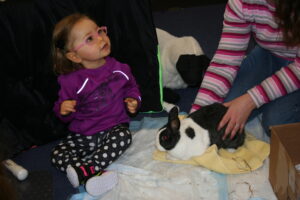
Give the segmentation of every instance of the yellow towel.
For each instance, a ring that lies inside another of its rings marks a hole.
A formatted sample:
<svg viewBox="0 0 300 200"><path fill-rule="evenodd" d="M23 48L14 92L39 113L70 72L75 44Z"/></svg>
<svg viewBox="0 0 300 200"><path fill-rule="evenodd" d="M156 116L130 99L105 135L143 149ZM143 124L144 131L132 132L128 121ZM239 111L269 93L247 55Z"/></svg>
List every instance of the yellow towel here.
<svg viewBox="0 0 300 200"><path fill-rule="evenodd" d="M238 148L235 152L231 153L224 149L218 150L216 145L210 146L203 155L199 156L193 157L189 160L168 160L166 157L166 152L162 152L157 150L153 153L153 159L163 161L184 164L199 165L214 171L225 174L238 174L250 172L255 170L262 166L264 161L268 156L270 152L270 145L264 142L257 139L253 136L247 133L244 145Z"/></svg>

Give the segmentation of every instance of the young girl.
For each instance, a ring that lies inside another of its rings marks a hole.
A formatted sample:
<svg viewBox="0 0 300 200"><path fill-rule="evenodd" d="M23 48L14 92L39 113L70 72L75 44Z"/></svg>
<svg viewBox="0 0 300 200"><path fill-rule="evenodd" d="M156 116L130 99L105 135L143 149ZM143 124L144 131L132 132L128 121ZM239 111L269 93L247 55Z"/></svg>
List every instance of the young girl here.
<svg viewBox="0 0 300 200"><path fill-rule="evenodd" d="M79 14L73 14L64 18L55 26L53 34L53 44L54 70L59 74L58 81L61 87L59 93L59 97L54 106L54 111L59 118L64 122L69 123L70 134L58 145L52 150L52 162L55 167L61 171L66 173L71 184L76 187L83 183L88 193L95 196L102 194L112 188L117 182L117 178L116 173L103 171L106 167L114 161L128 148L131 143L131 134L129 130L128 125L130 119L127 113L136 113L141 103L140 93L137 85L128 65L119 62L109 56L111 50L111 46L106 27L99 27L95 22L85 15Z"/></svg>

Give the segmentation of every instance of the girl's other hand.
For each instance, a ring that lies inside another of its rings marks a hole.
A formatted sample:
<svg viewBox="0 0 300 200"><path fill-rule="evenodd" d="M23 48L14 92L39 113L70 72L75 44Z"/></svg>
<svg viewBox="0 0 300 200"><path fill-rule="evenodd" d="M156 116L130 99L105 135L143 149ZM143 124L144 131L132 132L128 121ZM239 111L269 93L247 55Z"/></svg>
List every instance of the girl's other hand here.
<svg viewBox="0 0 300 200"><path fill-rule="evenodd" d="M233 100L226 103L224 103L224 106L228 107L228 109L226 113L223 117L219 124L218 130L222 129L227 123L227 125L224 136L223 137L223 141L229 134L231 139L235 136L237 132L241 133L244 128L248 118L252 111L252 110L256 108L256 106L252 99L248 93L245 94Z"/></svg>
<svg viewBox="0 0 300 200"><path fill-rule="evenodd" d="M76 104L76 101L74 100L66 100L62 102L60 108L60 114L63 115L67 115L71 113L72 112L76 112L75 108Z"/></svg>
<svg viewBox="0 0 300 200"><path fill-rule="evenodd" d="M129 98L125 98L124 102L126 103L127 109L129 112L133 114L136 113L138 105L138 101L136 99L128 97Z"/></svg>

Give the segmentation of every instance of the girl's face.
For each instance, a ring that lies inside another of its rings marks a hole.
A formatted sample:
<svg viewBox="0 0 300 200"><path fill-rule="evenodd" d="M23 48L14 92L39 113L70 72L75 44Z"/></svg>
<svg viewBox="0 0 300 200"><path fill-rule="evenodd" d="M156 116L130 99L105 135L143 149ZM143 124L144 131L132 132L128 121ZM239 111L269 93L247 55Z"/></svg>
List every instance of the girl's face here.
<svg viewBox="0 0 300 200"><path fill-rule="evenodd" d="M106 36L106 31L105 27L98 27L96 23L90 19L84 18L75 24L71 31L70 36L68 47L69 47L70 51L69 53L75 56L75 60L70 59L74 62L81 63L85 68L92 69L101 66L105 63L105 57L109 55L111 51L111 46L110 41L107 35Z"/></svg>

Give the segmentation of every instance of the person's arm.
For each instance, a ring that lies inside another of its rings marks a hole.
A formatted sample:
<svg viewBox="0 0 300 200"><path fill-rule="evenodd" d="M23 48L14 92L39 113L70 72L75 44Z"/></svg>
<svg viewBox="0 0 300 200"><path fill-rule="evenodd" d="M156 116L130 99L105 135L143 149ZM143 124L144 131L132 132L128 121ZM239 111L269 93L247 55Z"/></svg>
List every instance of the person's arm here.
<svg viewBox="0 0 300 200"><path fill-rule="evenodd" d="M126 101L125 102L129 103L133 101L130 99L131 98L136 100L137 102L134 102L135 105L137 103L136 110L141 107L141 95L139 90L139 86L138 86L134 77L131 72L130 66L126 65L125 64L124 71L128 77L128 80L125 88L126 90L125 94L124 99L127 99Z"/></svg>
<svg viewBox="0 0 300 200"><path fill-rule="evenodd" d="M294 62L282 68L274 74L263 81L258 85L249 90L248 91L249 96L250 95L254 102L257 108L263 105L280 97L295 91L299 89L300 87L300 47L297 52L297 56Z"/></svg>
<svg viewBox="0 0 300 200"><path fill-rule="evenodd" d="M54 103L54 107L53 110L55 114L58 118L64 122L70 122L74 117L75 112L70 112L69 114L65 115L61 113L61 106L63 102L66 102L66 100L74 100L76 99L74 95L76 94L76 93L73 88L72 86L71 88L70 82L61 77L59 77L58 80L60 87L60 89L58 95L58 100ZM76 101L75 103L74 107L76 105Z"/></svg>
<svg viewBox="0 0 300 200"><path fill-rule="evenodd" d="M223 127L227 123L226 131L225 129L224 140L230 133L230 138L233 138L237 132L241 132L245 125L249 116L254 109L259 107L267 103L287 94L297 90L300 88L300 50L298 50L297 56L294 62L285 67L282 68L274 74L266 79L260 84L256 86L251 89L245 94L231 101L223 104L228 108L228 110L222 119L219 125L219 129Z"/></svg>
<svg viewBox="0 0 300 200"><path fill-rule="evenodd" d="M239 69L239 67L245 55L248 45L250 37L251 24L246 21L243 17L243 6L240 0L229 0L225 10L224 16L223 27L221 38L219 43L218 48L206 72L200 88L197 95L193 105L191 111L192 112L198 109L202 106L211 104L215 102L222 102L227 94L234 80Z"/></svg>

